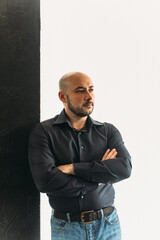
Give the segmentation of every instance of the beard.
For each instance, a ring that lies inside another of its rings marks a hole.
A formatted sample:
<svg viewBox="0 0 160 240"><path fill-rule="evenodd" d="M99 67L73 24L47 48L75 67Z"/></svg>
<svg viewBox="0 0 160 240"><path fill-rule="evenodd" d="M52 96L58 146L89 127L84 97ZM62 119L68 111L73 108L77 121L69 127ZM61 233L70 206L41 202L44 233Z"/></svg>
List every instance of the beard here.
<svg viewBox="0 0 160 240"><path fill-rule="evenodd" d="M70 111L74 114L79 117L84 117L89 116L92 112L94 107L88 111L85 111L83 108L83 106L90 103L90 101L86 101L86 103L84 104L80 107L81 106L77 107L74 107L71 102L68 95L66 95L67 99L67 104Z"/></svg>

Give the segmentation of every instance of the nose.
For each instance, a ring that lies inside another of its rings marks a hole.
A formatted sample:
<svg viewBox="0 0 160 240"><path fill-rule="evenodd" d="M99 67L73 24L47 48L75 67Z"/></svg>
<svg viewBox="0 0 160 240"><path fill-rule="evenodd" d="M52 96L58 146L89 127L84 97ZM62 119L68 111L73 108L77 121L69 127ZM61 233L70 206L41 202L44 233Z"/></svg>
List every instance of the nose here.
<svg viewBox="0 0 160 240"><path fill-rule="evenodd" d="M85 98L85 100L91 100L93 97L93 93L89 91L86 91Z"/></svg>

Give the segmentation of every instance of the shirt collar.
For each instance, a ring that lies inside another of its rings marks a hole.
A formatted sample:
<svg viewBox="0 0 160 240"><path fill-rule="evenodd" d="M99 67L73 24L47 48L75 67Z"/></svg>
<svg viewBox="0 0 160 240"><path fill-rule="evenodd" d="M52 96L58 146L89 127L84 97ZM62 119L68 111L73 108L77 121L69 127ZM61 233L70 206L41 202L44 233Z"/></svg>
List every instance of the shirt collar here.
<svg viewBox="0 0 160 240"><path fill-rule="evenodd" d="M54 121L53 124L54 125L66 123L70 122L69 121L66 114L64 108L62 111L57 117Z"/></svg>
<svg viewBox="0 0 160 240"><path fill-rule="evenodd" d="M63 109L61 113L60 114L53 123L53 125L61 124L66 123L68 123L70 126L70 123L64 109ZM93 119L89 116L88 117L87 122L92 125L96 125L101 126L104 124Z"/></svg>

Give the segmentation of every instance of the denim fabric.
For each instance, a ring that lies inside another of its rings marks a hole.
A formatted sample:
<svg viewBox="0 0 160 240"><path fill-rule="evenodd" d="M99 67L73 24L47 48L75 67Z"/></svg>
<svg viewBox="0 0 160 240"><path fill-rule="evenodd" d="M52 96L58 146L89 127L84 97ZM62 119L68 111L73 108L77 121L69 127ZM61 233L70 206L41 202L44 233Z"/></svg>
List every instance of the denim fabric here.
<svg viewBox="0 0 160 240"><path fill-rule="evenodd" d="M100 220L97 220L93 223L84 224L79 222L71 222L55 218L52 214L51 219L51 239L54 240L121 240L121 231L120 224L116 209L114 209L113 213L110 215Z"/></svg>

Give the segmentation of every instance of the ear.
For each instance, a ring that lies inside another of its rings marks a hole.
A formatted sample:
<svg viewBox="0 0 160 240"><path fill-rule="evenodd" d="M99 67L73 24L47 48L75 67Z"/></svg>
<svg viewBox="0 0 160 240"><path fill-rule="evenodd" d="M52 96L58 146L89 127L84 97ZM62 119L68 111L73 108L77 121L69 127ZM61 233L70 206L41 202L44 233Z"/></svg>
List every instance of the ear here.
<svg viewBox="0 0 160 240"><path fill-rule="evenodd" d="M64 103L68 102L66 100L66 96L64 92L62 91L61 90L58 94L60 100Z"/></svg>

